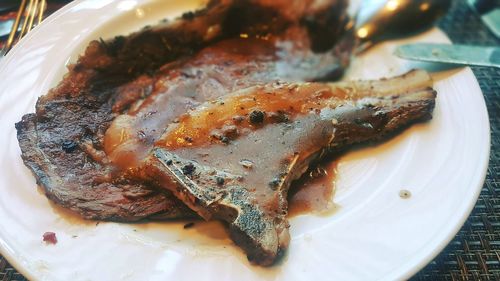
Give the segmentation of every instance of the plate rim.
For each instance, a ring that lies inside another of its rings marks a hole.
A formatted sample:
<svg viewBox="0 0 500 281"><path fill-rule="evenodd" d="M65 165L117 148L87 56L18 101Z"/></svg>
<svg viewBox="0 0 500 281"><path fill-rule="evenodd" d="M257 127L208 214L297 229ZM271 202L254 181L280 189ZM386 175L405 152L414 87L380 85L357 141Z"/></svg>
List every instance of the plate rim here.
<svg viewBox="0 0 500 281"><path fill-rule="evenodd" d="M445 247L452 241L469 217L476 204L484 185L486 178L491 150L491 129L489 115L483 95L480 100L482 109L481 114L486 123L486 138L484 138L485 150L482 161L482 166L477 169L474 180L474 198L468 201L467 207L467 211L462 213L458 223L454 225L453 230L448 233L446 239L440 241L438 246L431 251L427 252L422 259L411 267L407 267L407 271L397 271L394 275L395 279L406 279L411 277L417 273L442 252ZM0 63L0 72L2 72L11 61L24 46L30 43L32 37L35 37L43 26L50 24L57 20L60 16L65 14L74 7L86 1L87 0L76 0L66 5L45 19L40 26L36 27L14 47ZM0 236L0 253L17 271L30 280L42 280L24 264L24 260L12 254L4 240ZM477 78L470 67L465 67L466 75L474 81L474 88L476 88L478 93L483 94ZM444 35L448 38L446 33L439 29Z"/></svg>
<svg viewBox="0 0 500 281"><path fill-rule="evenodd" d="M477 78L471 68L467 66L464 68L468 76L472 78L475 87L481 95L481 103L483 119L486 121L486 138L484 138L484 146L486 150L482 160L482 167L478 167L477 173L475 175L477 181L475 182L473 200L469 200L466 212L463 212L459 221L453 228L453 230L449 232L448 237L440 242L438 246L428 253L420 262L415 265L413 269L409 270L404 274L400 274L398 279L408 279L412 277L426 266L444 250L460 231L465 223L472 213L473 209L476 205L485 183L489 165L491 152L491 127L489 118L489 114L483 92L480 86ZM451 40L445 32L438 28L445 36L452 44Z"/></svg>
<svg viewBox="0 0 500 281"><path fill-rule="evenodd" d="M40 24L36 26L28 33L8 52L4 58L0 60L0 74L9 65L12 58L16 56L16 55L23 46L29 43L32 37L39 33L40 33L40 29L54 21L61 15L67 13L68 10L86 0L76 0L67 4L55 12L44 19ZM24 261L18 257L16 257L9 251L8 246L5 242L1 236L0 239L0 255L4 257L7 262L17 271L29 280L42 280L33 272L26 266L23 265Z"/></svg>

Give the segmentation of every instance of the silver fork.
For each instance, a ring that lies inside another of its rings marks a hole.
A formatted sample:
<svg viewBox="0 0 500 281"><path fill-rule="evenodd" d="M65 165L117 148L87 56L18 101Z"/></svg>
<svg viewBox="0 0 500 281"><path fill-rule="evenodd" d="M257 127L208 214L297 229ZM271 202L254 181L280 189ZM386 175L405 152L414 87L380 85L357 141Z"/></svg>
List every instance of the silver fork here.
<svg viewBox="0 0 500 281"><path fill-rule="evenodd" d="M4 56L16 43L30 31L33 27L37 25L42 21L45 10L47 5L45 0L22 0L17 15L6 43L0 52L0 58Z"/></svg>

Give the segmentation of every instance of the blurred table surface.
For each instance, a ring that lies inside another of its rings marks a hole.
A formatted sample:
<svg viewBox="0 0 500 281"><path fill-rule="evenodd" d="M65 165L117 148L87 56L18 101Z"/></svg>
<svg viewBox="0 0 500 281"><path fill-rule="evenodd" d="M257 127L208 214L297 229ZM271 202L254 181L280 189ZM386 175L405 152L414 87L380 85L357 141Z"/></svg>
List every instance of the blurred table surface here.
<svg viewBox="0 0 500 281"><path fill-rule="evenodd" d="M462 228L449 245L431 262L411 279L412 281L427 280L500 280L500 199L498 195L500 191L500 78L500 69L481 67L474 67L473 71L479 82L485 98L491 125L491 155L486 179L479 199L473 211ZM438 24L441 29L445 31L454 43L482 45L493 45L500 46L500 40L496 39L486 28L475 13L470 10L466 4L466 0L454 0L452 8L444 18ZM0 255L0 281L22 281L27 280ZM62 5L57 3L50 6L50 10L54 10Z"/></svg>

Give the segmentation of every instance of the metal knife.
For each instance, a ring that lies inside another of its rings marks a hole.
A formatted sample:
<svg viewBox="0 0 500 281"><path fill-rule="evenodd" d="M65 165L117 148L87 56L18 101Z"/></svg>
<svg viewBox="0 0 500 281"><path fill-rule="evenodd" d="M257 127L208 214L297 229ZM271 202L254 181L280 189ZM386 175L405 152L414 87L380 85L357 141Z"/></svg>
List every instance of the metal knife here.
<svg viewBox="0 0 500 281"><path fill-rule="evenodd" d="M412 44L399 46L394 53L398 57L411 60L446 63L452 64L496 67L500 68L500 48L496 47L486 47L462 45L440 44L427 44Z"/></svg>

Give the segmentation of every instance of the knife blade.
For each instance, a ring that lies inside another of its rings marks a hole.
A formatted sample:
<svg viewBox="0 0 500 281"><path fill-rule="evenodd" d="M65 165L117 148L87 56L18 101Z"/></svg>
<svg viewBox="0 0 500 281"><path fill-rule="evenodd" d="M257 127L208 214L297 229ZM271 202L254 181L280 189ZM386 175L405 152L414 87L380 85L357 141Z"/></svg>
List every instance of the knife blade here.
<svg viewBox="0 0 500 281"><path fill-rule="evenodd" d="M471 65L495 67L500 67L500 48L496 47L490 47L444 44L412 44L399 46L394 53L398 57L411 60L456 64L465 65Z"/></svg>

